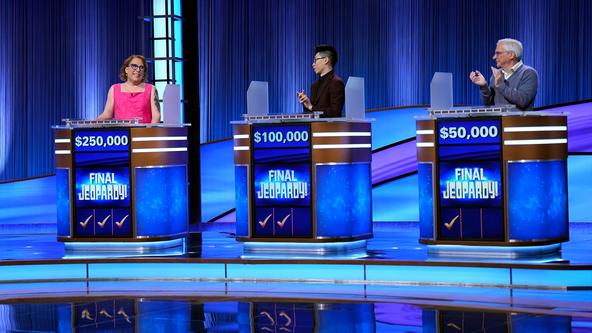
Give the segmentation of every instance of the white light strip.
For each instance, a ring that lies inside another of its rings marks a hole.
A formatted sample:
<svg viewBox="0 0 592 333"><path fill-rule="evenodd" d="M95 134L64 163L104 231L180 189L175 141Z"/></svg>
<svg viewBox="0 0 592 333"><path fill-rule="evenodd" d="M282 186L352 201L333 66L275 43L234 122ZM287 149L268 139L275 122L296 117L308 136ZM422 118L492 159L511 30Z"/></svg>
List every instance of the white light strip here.
<svg viewBox="0 0 592 333"><path fill-rule="evenodd" d="M367 137L371 136L371 132L313 132L313 137Z"/></svg>
<svg viewBox="0 0 592 333"><path fill-rule="evenodd" d="M187 136L167 136L161 137L163 136L159 137L136 137L132 138L132 141L137 142L158 141L185 141L187 140Z"/></svg>
<svg viewBox="0 0 592 333"><path fill-rule="evenodd" d="M416 147L434 147L434 143L432 142L417 142L416 145Z"/></svg>
<svg viewBox="0 0 592 333"><path fill-rule="evenodd" d="M145 153L164 152L174 152L187 151L187 147L175 147L173 148L142 148L132 149L132 153Z"/></svg>
<svg viewBox="0 0 592 333"><path fill-rule="evenodd" d="M234 137L232 138L237 139L247 139L249 138L249 134L237 134L232 136Z"/></svg>
<svg viewBox="0 0 592 333"><path fill-rule="evenodd" d="M542 139L520 140L506 140L504 141L504 145L533 145L554 144L565 144L567 143L567 139L563 138L564 139Z"/></svg>
<svg viewBox="0 0 592 333"><path fill-rule="evenodd" d="M70 139L55 139L54 141L56 144L61 143L69 143L71 142Z"/></svg>
<svg viewBox="0 0 592 333"><path fill-rule="evenodd" d="M536 132L541 131L545 132L550 131L567 131L567 126L530 126L526 127L508 127L504 128L504 132Z"/></svg>
<svg viewBox="0 0 592 333"><path fill-rule="evenodd" d="M371 148L371 144L319 144L317 145L313 145L313 149L333 149L346 148L350 149L357 148Z"/></svg>
<svg viewBox="0 0 592 333"><path fill-rule="evenodd" d="M235 146L234 149L236 151L242 151L249 150L249 146Z"/></svg>
<svg viewBox="0 0 592 333"><path fill-rule="evenodd" d="M434 134L434 130L416 130L416 135L430 135Z"/></svg>
<svg viewBox="0 0 592 333"><path fill-rule="evenodd" d="M57 155L70 154L70 151L68 150L55 150L55 154Z"/></svg>

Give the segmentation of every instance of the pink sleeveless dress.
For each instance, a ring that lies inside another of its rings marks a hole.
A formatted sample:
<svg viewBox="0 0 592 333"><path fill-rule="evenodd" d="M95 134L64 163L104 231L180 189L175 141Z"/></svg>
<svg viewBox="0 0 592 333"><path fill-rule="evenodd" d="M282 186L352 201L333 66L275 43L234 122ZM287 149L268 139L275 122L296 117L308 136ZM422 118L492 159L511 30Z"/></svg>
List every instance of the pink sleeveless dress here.
<svg viewBox="0 0 592 333"><path fill-rule="evenodd" d="M121 92L121 84L114 84L114 119L122 120L125 119L133 119L137 117L142 118L142 123L151 123L152 116L151 107L151 102L150 98L153 87L151 84L146 83L144 92Z"/></svg>

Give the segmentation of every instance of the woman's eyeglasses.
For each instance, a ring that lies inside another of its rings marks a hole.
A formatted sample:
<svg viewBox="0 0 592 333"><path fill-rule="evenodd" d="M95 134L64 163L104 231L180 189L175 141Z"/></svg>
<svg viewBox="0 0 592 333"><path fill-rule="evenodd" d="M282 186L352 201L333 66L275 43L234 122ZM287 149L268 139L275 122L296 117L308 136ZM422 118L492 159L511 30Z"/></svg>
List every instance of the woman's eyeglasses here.
<svg viewBox="0 0 592 333"><path fill-rule="evenodd" d="M142 72L146 69L145 68L143 65L131 64L128 66L131 67L132 70Z"/></svg>

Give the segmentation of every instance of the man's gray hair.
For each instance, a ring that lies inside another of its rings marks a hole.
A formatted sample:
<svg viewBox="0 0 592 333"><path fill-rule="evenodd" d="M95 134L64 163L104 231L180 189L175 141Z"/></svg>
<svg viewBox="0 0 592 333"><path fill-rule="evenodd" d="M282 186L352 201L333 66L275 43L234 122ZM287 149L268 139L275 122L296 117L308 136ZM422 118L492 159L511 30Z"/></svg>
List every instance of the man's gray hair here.
<svg viewBox="0 0 592 333"><path fill-rule="evenodd" d="M506 51L513 52L518 60L522 60L523 47L521 42L517 40L509 38L504 38L506 39L500 39L498 42L499 45L501 43L504 47Z"/></svg>

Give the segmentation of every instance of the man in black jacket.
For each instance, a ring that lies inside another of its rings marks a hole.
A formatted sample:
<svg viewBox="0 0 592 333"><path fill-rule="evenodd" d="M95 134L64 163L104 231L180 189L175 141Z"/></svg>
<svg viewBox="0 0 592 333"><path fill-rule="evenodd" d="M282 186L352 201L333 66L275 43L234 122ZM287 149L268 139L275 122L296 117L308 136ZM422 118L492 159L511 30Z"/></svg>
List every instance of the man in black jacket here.
<svg viewBox="0 0 592 333"><path fill-rule="evenodd" d="M329 118L342 117L342 111L345 99L345 88L343 80L336 74L333 69L337 62L337 53L334 47L327 45L320 45L315 48L315 57L312 65L314 72L321 77L313 83L311 87L311 94L310 99L303 91L297 92L297 96L300 102L303 106L305 112L319 111L323 111L322 118Z"/></svg>

